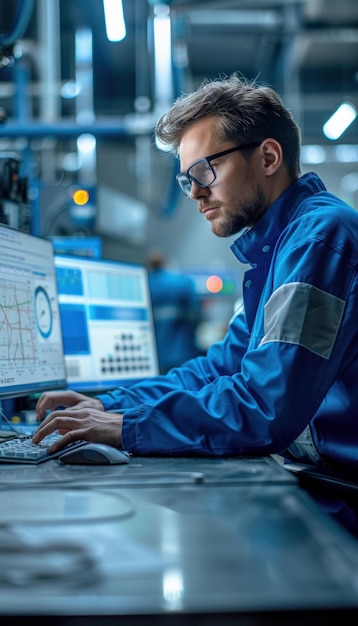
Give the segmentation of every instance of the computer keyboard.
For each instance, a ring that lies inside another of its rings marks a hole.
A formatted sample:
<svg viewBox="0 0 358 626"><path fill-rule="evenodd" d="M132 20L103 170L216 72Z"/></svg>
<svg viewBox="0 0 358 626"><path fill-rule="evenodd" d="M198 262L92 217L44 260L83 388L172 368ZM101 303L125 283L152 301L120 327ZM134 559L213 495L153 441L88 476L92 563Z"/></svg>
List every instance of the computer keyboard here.
<svg viewBox="0 0 358 626"><path fill-rule="evenodd" d="M39 444L32 443L31 436L24 436L4 441L0 443L0 463L23 463L38 464L57 457L70 449L84 445L85 441L78 441L65 447L53 454L49 453L48 448L57 440L62 437L58 433L54 433L44 438Z"/></svg>

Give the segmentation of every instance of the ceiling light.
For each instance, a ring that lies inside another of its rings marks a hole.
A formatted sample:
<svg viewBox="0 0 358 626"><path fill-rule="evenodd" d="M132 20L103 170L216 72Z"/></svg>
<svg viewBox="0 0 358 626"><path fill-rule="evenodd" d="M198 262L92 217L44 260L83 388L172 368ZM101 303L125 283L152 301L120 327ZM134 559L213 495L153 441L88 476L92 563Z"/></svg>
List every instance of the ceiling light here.
<svg viewBox="0 0 358 626"><path fill-rule="evenodd" d="M105 19L106 31L108 40L113 42L123 40L126 36L126 27L124 18L122 0L103 0Z"/></svg>
<svg viewBox="0 0 358 626"><path fill-rule="evenodd" d="M326 122L323 127L323 131L325 135L328 139L334 140L339 138L348 127L355 119L357 116L357 111L355 107L351 104L347 102L343 102L331 117Z"/></svg>

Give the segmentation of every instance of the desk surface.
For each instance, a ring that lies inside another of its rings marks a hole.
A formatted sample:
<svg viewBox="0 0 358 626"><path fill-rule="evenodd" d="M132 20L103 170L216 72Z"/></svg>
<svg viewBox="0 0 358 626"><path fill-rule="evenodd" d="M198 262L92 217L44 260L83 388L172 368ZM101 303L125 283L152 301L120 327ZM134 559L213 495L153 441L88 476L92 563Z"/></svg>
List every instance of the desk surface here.
<svg viewBox="0 0 358 626"><path fill-rule="evenodd" d="M285 471L271 456L254 458L211 458L131 457L130 464L116 465L112 466L64 465L57 461L50 461L36 466L0 463L0 488L6 485L37 484L52 484L56 485L66 483L86 484L96 485L100 483L111 484L119 487L132 486L148 486L157 485L174 487L183 484L203 484L207 485L242 484L276 484L280 485L297 484L298 480L294 475Z"/></svg>
<svg viewBox="0 0 358 626"><path fill-rule="evenodd" d="M298 486L295 479L271 459L133 459L128 466L84 467L64 466L55 461L37 466L0 465L0 534L2 566L0 570L0 614L24 623L39 623L39 616L61 616L59 624L76 623L96 624L99 615L105 624L121 615L120 624L180 624L200 626L236 624L240 615L247 624L302 624L302 611L307 623L317 623L316 611L325 616L325 623L356 623L358 612L358 543L325 516Z"/></svg>

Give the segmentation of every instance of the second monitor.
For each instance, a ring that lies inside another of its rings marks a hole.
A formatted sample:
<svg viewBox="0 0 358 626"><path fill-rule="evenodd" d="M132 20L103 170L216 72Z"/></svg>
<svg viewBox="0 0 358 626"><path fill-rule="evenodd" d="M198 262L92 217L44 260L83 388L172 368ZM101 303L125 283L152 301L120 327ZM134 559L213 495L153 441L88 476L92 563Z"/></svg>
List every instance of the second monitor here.
<svg viewBox="0 0 358 626"><path fill-rule="evenodd" d="M68 388L81 392L98 392L111 389L119 385L128 385L159 373L147 272L146 266L102 259L55 255L55 259Z"/></svg>

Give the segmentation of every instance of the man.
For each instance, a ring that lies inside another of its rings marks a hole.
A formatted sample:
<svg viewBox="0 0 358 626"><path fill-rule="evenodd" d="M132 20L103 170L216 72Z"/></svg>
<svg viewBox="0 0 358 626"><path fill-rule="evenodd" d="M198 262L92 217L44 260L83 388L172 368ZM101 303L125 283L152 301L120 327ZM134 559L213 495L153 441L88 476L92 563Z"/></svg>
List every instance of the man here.
<svg viewBox="0 0 358 626"><path fill-rule="evenodd" d="M327 192L321 180L313 173L299 177L300 132L294 120L274 90L234 77L203 83L195 93L181 96L159 120L156 130L159 139L170 146L180 159L179 185L185 194L197 203L197 208L216 236L225 237L239 235L231 248L238 260L251 265L243 280L244 310L233 319L223 341L212 346L207 355L192 359L165 375L93 398L69 391L45 393L37 404L38 419L42 419L48 409L54 410L42 423L33 438L35 443L57 428L63 435L61 442L53 445L53 451L77 439L102 442L125 449L137 455L164 454L173 455L257 455L283 453L302 460L353 470L358 462L358 214L338 198Z"/></svg>

